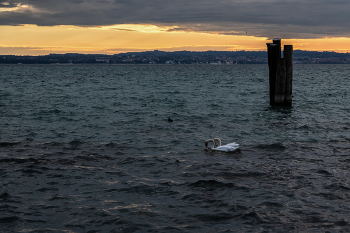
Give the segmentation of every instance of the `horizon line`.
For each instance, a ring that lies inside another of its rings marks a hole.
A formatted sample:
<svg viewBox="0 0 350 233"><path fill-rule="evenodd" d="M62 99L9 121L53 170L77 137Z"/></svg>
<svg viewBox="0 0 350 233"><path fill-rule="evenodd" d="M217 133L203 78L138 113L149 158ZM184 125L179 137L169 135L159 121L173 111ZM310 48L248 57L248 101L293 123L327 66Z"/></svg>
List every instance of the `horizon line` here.
<svg viewBox="0 0 350 233"><path fill-rule="evenodd" d="M170 53L185 52L197 53L214 52L225 52L229 53L244 52L268 52L265 50L238 50L234 51L216 50L197 51L183 50L173 51L153 50L146 50L144 51L139 51L141 52L134 51L117 53L113 54L90 53L51 53L43 55L22 55L4 54L0 54L0 56L27 56L36 57L54 55L68 55L72 54L81 55L97 55L112 56L122 54L133 53L137 53L158 52ZM345 54L349 54L349 52L339 52L324 50L323 51L317 50L318 51L312 50L306 50L296 49L292 51L296 51L311 52L324 53L322 52L328 53Z"/></svg>

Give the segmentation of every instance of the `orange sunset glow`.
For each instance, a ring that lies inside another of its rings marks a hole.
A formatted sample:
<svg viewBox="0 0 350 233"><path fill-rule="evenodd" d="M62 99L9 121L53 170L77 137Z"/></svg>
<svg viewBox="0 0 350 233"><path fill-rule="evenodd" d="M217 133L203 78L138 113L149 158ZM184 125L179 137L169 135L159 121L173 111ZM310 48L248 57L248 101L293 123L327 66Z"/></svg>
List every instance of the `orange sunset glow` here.
<svg viewBox="0 0 350 233"><path fill-rule="evenodd" d="M282 44L293 44L295 49L314 51L350 52L350 34L348 30L348 11L350 3L338 0L336 4L324 2L320 4L314 0L302 1L292 0L283 2L271 0L232 0L204 1L194 0L189 2L184 0L175 1L137 0L129 1L113 0L59 1L37 0L0 0L0 54L27 55L44 55L50 53L70 53L113 54L124 52L147 51L151 50L174 51L184 50L193 51L205 51L209 50L226 51L234 51L238 50L255 51L266 50L266 43L273 38L282 38Z"/></svg>
<svg viewBox="0 0 350 233"><path fill-rule="evenodd" d="M266 49L266 43L270 41L270 38L245 35L226 35L215 33L192 32L186 31L170 31L173 27L160 27L152 25L125 24L127 25L118 25L94 27L62 26L39 26L33 25L11 26L0 26L2 34L0 38L0 54L27 55L43 55L51 53L69 53L114 54L122 52L145 51L151 50L176 51L182 50L195 51L205 51L209 50L228 51L244 50L249 51L257 51ZM325 51L346 52L350 52L350 38L344 38L295 39L282 39L283 44L293 44L295 49L317 51Z"/></svg>

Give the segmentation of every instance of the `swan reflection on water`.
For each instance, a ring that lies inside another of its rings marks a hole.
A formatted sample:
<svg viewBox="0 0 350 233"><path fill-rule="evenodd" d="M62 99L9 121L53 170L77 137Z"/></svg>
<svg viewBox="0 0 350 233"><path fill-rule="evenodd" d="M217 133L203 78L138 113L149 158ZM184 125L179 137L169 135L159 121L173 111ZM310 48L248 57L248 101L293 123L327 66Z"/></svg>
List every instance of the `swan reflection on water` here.
<svg viewBox="0 0 350 233"><path fill-rule="evenodd" d="M208 148L209 143L211 143L211 145L210 149L212 150L228 152L232 152L237 150L238 148L239 150L239 144L235 143L235 142L227 144L228 145L221 145L221 140L219 138L215 138L213 139L209 139L205 141L205 145L207 150ZM216 145L217 144L219 145Z"/></svg>

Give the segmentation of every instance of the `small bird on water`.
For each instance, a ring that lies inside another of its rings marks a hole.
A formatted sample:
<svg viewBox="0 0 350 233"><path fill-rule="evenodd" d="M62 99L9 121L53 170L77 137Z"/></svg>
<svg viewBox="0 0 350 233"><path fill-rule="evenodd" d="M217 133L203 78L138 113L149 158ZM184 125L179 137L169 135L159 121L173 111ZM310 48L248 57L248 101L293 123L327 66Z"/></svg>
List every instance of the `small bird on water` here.
<svg viewBox="0 0 350 233"><path fill-rule="evenodd" d="M168 121L169 122L173 122L173 121L169 116Z"/></svg>

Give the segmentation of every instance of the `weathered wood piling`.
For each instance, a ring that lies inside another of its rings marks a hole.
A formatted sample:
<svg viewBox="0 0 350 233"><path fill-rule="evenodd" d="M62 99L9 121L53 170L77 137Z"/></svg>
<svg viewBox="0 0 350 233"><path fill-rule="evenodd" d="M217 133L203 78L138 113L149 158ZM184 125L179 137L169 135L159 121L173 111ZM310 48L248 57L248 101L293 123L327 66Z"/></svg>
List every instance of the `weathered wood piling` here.
<svg viewBox="0 0 350 233"><path fill-rule="evenodd" d="M284 45L284 58L281 57L281 39L275 38L272 43L267 43L268 53L269 79L270 101L271 106L292 106L292 87L293 65L293 45Z"/></svg>

